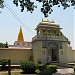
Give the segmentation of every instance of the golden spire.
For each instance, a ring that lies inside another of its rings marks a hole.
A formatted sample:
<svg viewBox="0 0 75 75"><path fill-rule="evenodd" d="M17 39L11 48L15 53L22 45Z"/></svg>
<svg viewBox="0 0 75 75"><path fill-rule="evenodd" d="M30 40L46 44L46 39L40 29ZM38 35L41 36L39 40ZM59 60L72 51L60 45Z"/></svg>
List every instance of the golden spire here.
<svg viewBox="0 0 75 75"><path fill-rule="evenodd" d="M20 25L20 29L17 40L19 42L24 42L23 34L22 31L22 27Z"/></svg>

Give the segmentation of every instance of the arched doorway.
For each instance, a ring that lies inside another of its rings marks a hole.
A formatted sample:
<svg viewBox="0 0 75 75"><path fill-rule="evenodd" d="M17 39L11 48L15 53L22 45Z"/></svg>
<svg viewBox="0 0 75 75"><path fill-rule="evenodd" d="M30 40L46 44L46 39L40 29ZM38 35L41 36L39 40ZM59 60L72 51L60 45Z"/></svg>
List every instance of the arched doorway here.
<svg viewBox="0 0 75 75"><path fill-rule="evenodd" d="M50 50L52 51L52 61L57 61L57 52L56 51L58 50L55 49Z"/></svg>
<svg viewBox="0 0 75 75"><path fill-rule="evenodd" d="M55 44L51 44L48 48L48 61L59 61L59 51L58 46L57 48Z"/></svg>

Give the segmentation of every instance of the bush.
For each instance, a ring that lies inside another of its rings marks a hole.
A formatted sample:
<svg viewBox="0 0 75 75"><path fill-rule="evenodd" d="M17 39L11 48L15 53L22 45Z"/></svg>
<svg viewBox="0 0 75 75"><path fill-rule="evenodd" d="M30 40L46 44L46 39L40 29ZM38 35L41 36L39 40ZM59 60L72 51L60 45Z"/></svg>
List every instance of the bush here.
<svg viewBox="0 0 75 75"><path fill-rule="evenodd" d="M0 59L0 63L1 67L0 68L1 71L5 70L6 66L6 65L8 62L8 60L6 59Z"/></svg>
<svg viewBox="0 0 75 75"><path fill-rule="evenodd" d="M74 72L75 74L75 66L73 66Z"/></svg>
<svg viewBox="0 0 75 75"><path fill-rule="evenodd" d="M57 72L57 65L47 65L46 69L52 73L53 73Z"/></svg>
<svg viewBox="0 0 75 75"><path fill-rule="evenodd" d="M46 67L46 65L44 64L39 64L38 67L40 71L43 71Z"/></svg>
<svg viewBox="0 0 75 75"><path fill-rule="evenodd" d="M52 75L52 73L48 70L44 70L39 73L36 75Z"/></svg>
<svg viewBox="0 0 75 75"><path fill-rule="evenodd" d="M36 65L33 63L29 61L27 62L21 62L21 65L20 66L22 70L22 73L29 74L34 74L36 70Z"/></svg>

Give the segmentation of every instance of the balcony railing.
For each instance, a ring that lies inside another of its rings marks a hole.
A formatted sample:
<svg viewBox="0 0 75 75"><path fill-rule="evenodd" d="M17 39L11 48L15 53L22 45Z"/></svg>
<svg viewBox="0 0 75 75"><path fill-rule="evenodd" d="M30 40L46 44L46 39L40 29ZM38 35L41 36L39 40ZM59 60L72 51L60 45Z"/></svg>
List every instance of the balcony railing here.
<svg viewBox="0 0 75 75"><path fill-rule="evenodd" d="M44 35L46 36L41 35L37 35L31 39L34 41L35 40L47 40L45 39L50 40L57 40L66 41L65 37L63 37L55 35L46 35L48 36Z"/></svg>

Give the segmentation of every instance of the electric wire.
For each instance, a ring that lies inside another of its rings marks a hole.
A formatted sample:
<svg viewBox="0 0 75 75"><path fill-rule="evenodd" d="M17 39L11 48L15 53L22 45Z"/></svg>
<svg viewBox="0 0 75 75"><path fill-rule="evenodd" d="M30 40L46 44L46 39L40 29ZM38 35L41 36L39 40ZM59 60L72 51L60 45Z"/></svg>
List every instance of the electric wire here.
<svg viewBox="0 0 75 75"><path fill-rule="evenodd" d="M13 15L26 29L27 27L27 31L28 30L34 34L34 33L30 28L26 26L23 22L15 13L9 6L6 2L4 4Z"/></svg>

